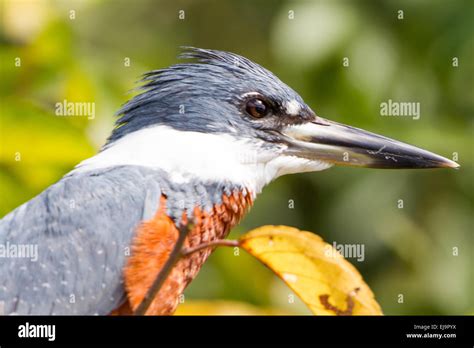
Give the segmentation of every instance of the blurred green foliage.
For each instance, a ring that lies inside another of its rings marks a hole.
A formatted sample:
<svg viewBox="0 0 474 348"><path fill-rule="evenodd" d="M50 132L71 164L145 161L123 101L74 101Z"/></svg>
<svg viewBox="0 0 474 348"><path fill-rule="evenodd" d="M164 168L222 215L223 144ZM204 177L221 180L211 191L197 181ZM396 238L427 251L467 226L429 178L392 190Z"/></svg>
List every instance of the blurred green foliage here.
<svg viewBox="0 0 474 348"><path fill-rule="evenodd" d="M372 289L386 314L466 314L474 311L473 222L474 6L472 1L230 1L125 1L25 1L1 0L0 61L0 212L2 216L40 192L70 170L80 161L94 154L113 127L114 113L132 94L128 93L141 73L174 64L181 45L228 50L244 55L270 69L301 94L319 115L408 142L448 157L459 154L460 170L393 171L336 168L323 172L282 177L265 189L244 221L232 232L231 237L258 226L268 224L284 224L319 233L328 242L365 244L365 262L353 261ZM215 252L186 292L187 298L240 300L262 307L279 307L290 313L309 313L303 304L288 302L289 290L269 271L247 255L234 256L232 250L224 248ZM379 116L379 104L387 99L421 102L421 119ZM63 100L96 102L96 117L55 117L54 104ZM452 67L452 57L459 58L459 67ZM343 67L343 57L349 57L349 67ZM401 198L405 204L402 210L396 206ZM179 10L184 10L185 19L179 19ZM399 10L403 10L403 21L397 18ZM458 256L453 255L453 248L458 248ZM290 199L294 202L294 209L289 208ZM131 66L123 64L129 57Z"/></svg>

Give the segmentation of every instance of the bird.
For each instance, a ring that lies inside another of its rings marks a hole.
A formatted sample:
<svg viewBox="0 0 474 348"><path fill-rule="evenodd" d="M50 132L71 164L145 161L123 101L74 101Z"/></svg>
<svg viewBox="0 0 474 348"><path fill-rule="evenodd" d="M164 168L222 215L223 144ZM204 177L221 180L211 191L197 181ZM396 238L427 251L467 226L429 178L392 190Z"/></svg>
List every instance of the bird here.
<svg viewBox="0 0 474 348"><path fill-rule="evenodd" d="M46 315L98 315L133 314L144 300L148 291L177 248L189 248L224 239L245 214L266 185L282 175L325 170L335 165L389 169L430 168L458 168L457 162L411 145L318 116L304 101L301 96L264 67L238 54L218 50L184 47L180 56L183 62L143 74L137 94L122 106L110 135L96 155L82 161L56 183L5 216L0 222L0 244L5 247L37 246L35 259L17 255L3 258L0 264L0 304L5 314ZM180 259L175 263L144 314L151 315L169 315L174 313L185 288L194 279L214 248L203 248Z"/></svg>

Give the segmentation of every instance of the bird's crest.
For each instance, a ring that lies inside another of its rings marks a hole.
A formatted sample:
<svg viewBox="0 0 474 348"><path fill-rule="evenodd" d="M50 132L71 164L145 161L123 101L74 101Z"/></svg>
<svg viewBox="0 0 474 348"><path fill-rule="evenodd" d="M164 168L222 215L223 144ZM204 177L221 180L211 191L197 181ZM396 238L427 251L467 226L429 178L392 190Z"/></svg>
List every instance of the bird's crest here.
<svg viewBox="0 0 474 348"><path fill-rule="evenodd" d="M204 116L201 111L209 112L221 101L227 100L235 95L234 90L239 88L238 84L249 83L248 81L275 81L275 88L279 87L280 81L269 71L248 59L233 53L215 50L190 47L182 47L183 51L178 57L182 59L190 59L195 61L176 64L166 68L150 71L144 74L140 81L141 85L134 90L141 92L124 104L117 114L118 118L115 127L104 148L125 135L140 129L157 124L162 124L185 130L189 127L198 132L206 122L197 122L195 112L192 117L186 118L193 107L186 101L193 100L195 111L200 107L198 116ZM204 105L196 105L196 99L207 99ZM216 115L209 115L209 124ZM271 88L271 84L266 82L265 86ZM221 113L219 117L225 117Z"/></svg>

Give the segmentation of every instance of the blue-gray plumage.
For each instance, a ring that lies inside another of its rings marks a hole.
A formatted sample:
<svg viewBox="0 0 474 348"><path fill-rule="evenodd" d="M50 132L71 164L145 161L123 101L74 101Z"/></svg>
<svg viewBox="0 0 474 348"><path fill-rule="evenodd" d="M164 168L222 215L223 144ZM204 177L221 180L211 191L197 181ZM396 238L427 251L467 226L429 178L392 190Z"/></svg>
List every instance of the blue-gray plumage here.
<svg viewBox="0 0 474 348"><path fill-rule="evenodd" d="M194 63L180 64L145 74L142 92L121 108L117 124L106 144L97 155L84 161L62 179L0 220L0 245L37 245L38 260L10 256L0 261L0 307L8 314L107 314L123 304L126 298L133 304L141 290L133 292L133 283L124 288L124 272L133 242L141 257L150 257L172 237L173 228L164 231L154 230L155 226L165 225L168 217L174 226L195 221L200 222L189 234L190 243L224 238L265 185L281 175L325 169L335 164L383 168L413 168L458 167L456 163L427 151L358 129L320 118L304 102L298 94L261 66L243 57L227 52L189 48L181 57L199 60ZM177 306L177 297L197 273L210 251L201 251L197 256L179 265L180 269L167 280L176 282L166 289L178 289L156 300L164 302L156 307L156 313L172 313ZM143 262L134 258L128 279L138 281L161 269L159 264ZM166 218L157 216L162 200L166 200ZM134 269L141 270L139 280L134 277ZM161 260L166 253L162 251L157 258ZM148 279L142 286L149 286ZM145 230L142 226L150 221Z"/></svg>
<svg viewBox="0 0 474 348"><path fill-rule="evenodd" d="M166 125L178 130L226 134L232 128L251 139L258 137L265 139L272 139L273 135L265 130L269 128L279 128L288 123L300 123L312 118L314 114L298 94L269 71L245 58L232 53L199 49L190 49L179 57L197 60L201 63L176 64L168 68L149 72L143 78L144 85L138 89L144 92L132 99L120 109L116 127L108 141L113 142L133 131L158 124ZM280 117L266 122L256 122L241 111L242 96L249 91L261 93L269 98ZM301 106L299 118L285 117L285 102L296 100Z"/></svg>
<svg viewBox="0 0 474 348"><path fill-rule="evenodd" d="M178 185L171 182L167 174L160 170L133 166L123 166L109 169L69 175L0 220L0 245L38 245L37 261L30 258L10 258L0 263L0 301L4 302L5 313L34 314L108 314L125 300L122 273L126 259L130 252L131 241L137 226L141 221L151 219L159 206L159 199L162 194L168 195L167 210L169 216L178 221L184 211L201 205L208 212L214 204L221 204L222 192L235 189L232 184L210 185L196 182L191 185Z"/></svg>

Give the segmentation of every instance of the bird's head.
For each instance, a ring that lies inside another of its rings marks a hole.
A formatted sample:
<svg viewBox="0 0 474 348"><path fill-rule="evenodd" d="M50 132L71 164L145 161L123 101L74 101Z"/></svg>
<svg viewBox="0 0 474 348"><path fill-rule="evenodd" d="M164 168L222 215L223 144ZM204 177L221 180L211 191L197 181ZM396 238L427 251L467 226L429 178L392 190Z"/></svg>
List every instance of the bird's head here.
<svg viewBox="0 0 474 348"><path fill-rule="evenodd" d="M127 164L143 165L163 169L172 174L175 180L185 182L197 177L205 181L229 181L243 185L257 192L268 182L281 175L302 172L322 170L334 165L340 165L379 168L416 168L459 167L455 162L435 154L401 142L318 117L299 95L270 72L257 64L236 54L214 50L187 48L181 57L198 60L194 62L174 65L168 68L149 72L145 75L141 93L128 102L120 111L117 126L99 155L85 162L80 168Z"/></svg>

